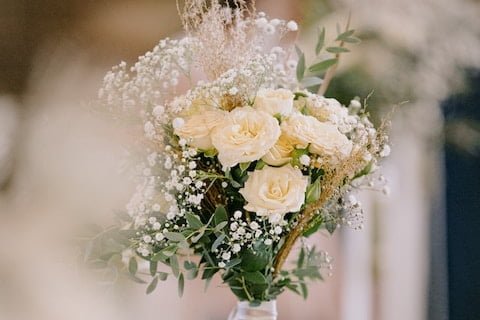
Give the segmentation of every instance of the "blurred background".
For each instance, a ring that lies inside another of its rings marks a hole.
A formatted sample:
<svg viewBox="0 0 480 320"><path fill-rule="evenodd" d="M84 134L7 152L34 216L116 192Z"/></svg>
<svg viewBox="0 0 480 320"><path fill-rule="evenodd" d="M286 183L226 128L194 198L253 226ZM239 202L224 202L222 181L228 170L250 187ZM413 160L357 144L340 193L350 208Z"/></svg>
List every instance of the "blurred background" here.
<svg viewBox="0 0 480 320"><path fill-rule="evenodd" d="M395 110L392 132L392 155L383 165L390 187L390 195L365 193L361 195L367 213L364 231L343 229L334 236L320 235L314 243L327 250L335 258L333 275L324 282L312 284L308 301L288 293L279 298L279 319L365 320L480 319L480 37L480 1L469 0L257 0L257 8L274 17L298 20L301 29L300 46L305 49L312 48L318 26L325 26L332 37L337 23L344 24L349 13L362 43L342 59L341 67L327 94L346 103L355 96L365 97L373 91L370 101L371 112L379 119L387 114L393 106L408 101ZM100 286L95 278L79 268L70 241L80 223L88 221L108 221L114 209L124 207L134 187L118 170L125 134L89 107L106 71L122 60L132 62L164 37L181 36L181 27L174 0L0 0L0 320L121 319L198 319L207 320L225 319L236 300L220 283L213 284L205 295L201 281L188 282L184 299L177 298L175 282L166 281L152 295L145 295L145 286L125 282L116 287Z"/></svg>

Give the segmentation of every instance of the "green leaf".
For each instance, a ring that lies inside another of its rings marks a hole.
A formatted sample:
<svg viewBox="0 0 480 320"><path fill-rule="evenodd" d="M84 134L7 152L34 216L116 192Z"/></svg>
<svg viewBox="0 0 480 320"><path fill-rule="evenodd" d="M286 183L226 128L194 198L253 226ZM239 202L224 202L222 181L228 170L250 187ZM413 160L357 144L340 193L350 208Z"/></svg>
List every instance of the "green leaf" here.
<svg viewBox="0 0 480 320"><path fill-rule="evenodd" d="M346 48L342 47L330 47L326 48L326 52L327 50L328 52L336 54L350 52L350 50Z"/></svg>
<svg viewBox="0 0 480 320"><path fill-rule="evenodd" d="M267 164L262 160L261 159L257 161L255 168L255 170L260 170Z"/></svg>
<svg viewBox="0 0 480 320"><path fill-rule="evenodd" d="M157 286L158 282L158 277L154 277L153 279L148 286L146 290L146 294L149 294L153 292Z"/></svg>
<svg viewBox="0 0 480 320"><path fill-rule="evenodd" d="M247 163L240 163L239 165L240 171L241 169L242 174L249 168L250 164L250 162L245 162Z"/></svg>
<svg viewBox="0 0 480 320"><path fill-rule="evenodd" d="M370 173L372 169L373 165L373 161L371 161L359 172L355 175L353 179L357 179L358 178L366 175Z"/></svg>
<svg viewBox="0 0 480 320"><path fill-rule="evenodd" d="M178 280L178 293L179 297L181 297L183 296L184 288L184 277L183 273L179 275Z"/></svg>
<svg viewBox="0 0 480 320"><path fill-rule="evenodd" d="M257 272L247 272L243 275L246 282L247 282L255 284L265 284L267 283L267 279L265 277L260 271L255 271Z"/></svg>
<svg viewBox="0 0 480 320"><path fill-rule="evenodd" d="M299 58L296 69L296 76L298 81L300 82L303 78L304 77L306 64L305 57L304 53L297 47L296 46L298 56Z"/></svg>
<svg viewBox="0 0 480 320"><path fill-rule="evenodd" d="M224 221L228 221L228 217L226 209L222 206L218 206L215 211L214 216L215 225L219 225L220 223Z"/></svg>
<svg viewBox="0 0 480 320"><path fill-rule="evenodd" d="M128 274L127 273L127 277L133 281L140 284L146 284L147 282L140 278L134 275Z"/></svg>
<svg viewBox="0 0 480 320"><path fill-rule="evenodd" d="M236 259L233 259L226 263L225 268L231 268L240 264L243 261L239 258L234 258Z"/></svg>
<svg viewBox="0 0 480 320"><path fill-rule="evenodd" d="M167 239L171 241L178 242L182 242L186 241L185 236L184 238L183 234L175 232L165 232L164 234Z"/></svg>
<svg viewBox="0 0 480 320"><path fill-rule="evenodd" d="M306 195L306 203L308 204L312 203L316 201L320 198L321 190L320 178L317 178L314 183L310 184L307 188Z"/></svg>
<svg viewBox="0 0 480 320"><path fill-rule="evenodd" d="M184 267L187 271L188 270L196 269L197 267L196 263L195 263L191 261L185 261L184 263Z"/></svg>
<svg viewBox="0 0 480 320"><path fill-rule="evenodd" d="M195 215L191 213L186 213L185 217L190 227L196 230L201 229L199 228L203 227L203 224L199 218Z"/></svg>
<svg viewBox="0 0 480 320"><path fill-rule="evenodd" d="M138 269L138 266L137 261L135 257L131 257L129 261L128 269L129 273L133 276L135 275Z"/></svg>
<svg viewBox="0 0 480 320"><path fill-rule="evenodd" d="M299 252L299 257L297 263L297 268L302 268L305 260L305 251L304 247L302 247L300 253Z"/></svg>
<svg viewBox="0 0 480 320"><path fill-rule="evenodd" d="M158 262L156 261L150 261L149 268L149 269L151 276L155 276L155 275L157 271L158 266Z"/></svg>
<svg viewBox="0 0 480 320"><path fill-rule="evenodd" d="M325 28L323 27L320 31L319 29L319 34L315 50L316 55L320 55L319 54L325 43Z"/></svg>
<svg viewBox="0 0 480 320"><path fill-rule="evenodd" d="M172 270L173 275L176 277L178 277L180 273L180 270L177 256L175 255L174 255L169 258L170 266Z"/></svg>
<svg viewBox="0 0 480 320"><path fill-rule="evenodd" d="M304 233L303 231L303 236L306 237L308 237L313 234L319 230L323 222L323 219L321 215L316 215L315 217L305 229Z"/></svg>
<svg viewBox="0 0 480 320"><path fill-rule="evenodd" d="M192 243L196 243L204 236L205 232L205 228L203 227L197 231L199 232L194 236L192 238Z"/></svg>
<svg viewBox="0 0 480 320"><path fill-rule="evenodd" d="M168 278L168 273L164 272L158 272L158 276L159 280L164 281Z"/></svg>
<svg viewBox="0 0 480 320"><path fill-rule="evenodd" d="M196 278L198 274L198 269L197 265L193 262L189 261L185 261L184 266L187 271L186 277L188 280L192 280Z"/></svg>
<svg viewBox="0 0 480 320"><path fill-rule="evenodd" d="M262 270L267 266L269 261L269 257L267 253L263 250L257 250L253 253L252 249L247 249L249 250L246 250L242 257L241 266L245 271L249 272L253 272L257 271Z"/></svg>
<svg viewBox="0 0 480 320"><path fill-rule="evenodd" d="M175 254L177 250L177 246L173 245L170 245L168 246L162 250L162 252L165 256L170 257Z"/></svg>
<svg viewBox="0 0 480 320"><path fill-rule="evenodd" d="M212 245L211 250L213 252L215 252L222 243L226 237L226 236L227 235L223 234L221 235L216 239Z"/></svg>
<svg viewBox="0 0 480 320"><path fill-rule="evenodd" d="M302 86L306 88L307 88L319 85L323 82L323 79L322 79L318 77L305 77L301 82Z"/></svg>
<svg viewBox="0 0 480 320"><path fill-rule="evenodd" d="M294 100L298 100L301 97L305 98L309 96L308 95L302 92L295 92L294 95Z"/></svg>
<svg viewBox="0 0 480 320"><path fill-rule="evenodd" d="M290 290L299 295L301 295L300 291L298 290L297 285L291 284L287 284L286 287Z"/></svg>
<svg viewBox="0 0 480 320"><path fill-rule="evenodd" d="M315 64L309 67L309 71L313 73L321 72L336 64L338 61L338 59L334 58L330 59L328 59Z"/></svg>
<svg viewBox="0 0 480 320"><path fill-rule="evenodd" d="M342 40L343 41L347 43L357 44L361 42L362 41L358 38L353 36L352 37L348 37Z"/></svg>
<svg viewBox="0 0 480 320"><path fill-rule="evenodd" d="M339 34L335 40L336 41L346 41L344 40L350 37L354 34L355 30L353 29L351 29Z"/></svg>
<svg viewBox="0 0 480 320"><path fill-rule="evenodd" d="M218 153L219 152L215 149L209 149L204 151L204 156L208 158L212 158L216 156Z"/></svg>
<svg viewBox="0 0 480 320"><path fill-rule="evenodd" d="M225 227L228 223L228 221L224 221L220 223L215 227L214 232L219 232L225 228Z"/></svg>
<svg viewBox="0 0 480 320"><path fill-rule="evenodd" d="M301 166L300 159L301 156L304 155L308 155L308 148L304 148L306 149L296 149L291 153L292 161L291 159L291 164L294 166Z"/></svg>
<svg viewBox="0 0 480 320"><path fill-rule="evenodd" d="M304 299L307 299L308 295L308 289L306 284L302 282L301 284L300 282L300 285L302 296Z"/></svg>
<svg viewBox="0 0 480 320"><path fill-rule="evenodd" d="M156 253L151 259L152 261L157 262L159 261L166 262L168 258L168 256L164 254L164 253L160 251L161 252Z"/></svg>
<svg viewBox="0 0 480 320"><path fill-rule="evenodd" d="M327 230L330 234L333 234L337 227L337 223L334 221L329 221L325 223L325 226Z"/></svg>

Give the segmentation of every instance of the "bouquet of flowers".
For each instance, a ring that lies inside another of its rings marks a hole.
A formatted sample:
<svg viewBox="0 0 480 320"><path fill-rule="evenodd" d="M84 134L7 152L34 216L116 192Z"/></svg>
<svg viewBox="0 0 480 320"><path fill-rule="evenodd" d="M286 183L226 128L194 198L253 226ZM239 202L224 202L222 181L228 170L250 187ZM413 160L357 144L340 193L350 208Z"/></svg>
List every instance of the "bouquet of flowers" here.
<svg viewBox="0 0 480 320"><path fill-rule="evenodd" d="M139 185L116 225L103 231L89 248L88 259L127 270L136 282L148 282L147 293L152 292L160 281L172 275L178 279L179 293L183 292L184 280L199 277L208 283L217 273L241 302L252 307L271 301L287 289L307 297L307 281L322 279L322 270L330 268L331 258L327 253L301 243L294 264L285 263L298 240L325 228L331 233L341 224L361 228L363 211L350 191L382 181L376 173L378 160L389 153L385 125L375 130L364 105L357 97L346 107L334 99L323 96L342 52L349 52L345 45L358 42L353 30L339 31L333 45L325 46L325 29L319 31L314 63L308 66L303 52L283 39L298 28L295 22L269 18L263 13L257 13L253 5L240 0L229 6L222 5L222 1L187 0L184 8L178 8L187 35L181 39L165 39L128 69L123 62L106 75L99 97L101 104L119 117L141 121L141 136L130 152L141 157L135 168ZM138 271L148 263L148 272Z"/></svg>

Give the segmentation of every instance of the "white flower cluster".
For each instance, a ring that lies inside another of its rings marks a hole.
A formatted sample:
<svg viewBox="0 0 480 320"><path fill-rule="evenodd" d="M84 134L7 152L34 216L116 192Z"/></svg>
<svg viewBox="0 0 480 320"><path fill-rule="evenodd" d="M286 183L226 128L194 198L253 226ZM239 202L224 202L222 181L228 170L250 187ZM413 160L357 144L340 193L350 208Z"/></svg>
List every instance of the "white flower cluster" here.
<svg viewBox="0 0 480 320"><path fill-rule="evenodd" d="M255 243L260 241L267 246L271 246L279 242L283 235L290 230L288 222L282 219L272 224L267 218L257 217L252 220L245 219L245 212L237 210L230 219L228 236L214 252L219 260L218 267L223 268L245 248L252 249Z"/></svg>
<svg viewBox="0 0 480 320"><path fill-rule="evenodd" d="M155 106L162 105L166 99L173 97L175 95L181 76L189 77L194 55L192 55L198 43L194 38L186 37L179 40L165 39L161 41L153 50L140 57L137 63L129 69L124 61L114 68L105 76L103 87L99 92L99 97L102 103L111 110L118 108L137 113L137 115L146 116L150 114ZM157 108L156 117L160 117L162 113Z"/></svg>

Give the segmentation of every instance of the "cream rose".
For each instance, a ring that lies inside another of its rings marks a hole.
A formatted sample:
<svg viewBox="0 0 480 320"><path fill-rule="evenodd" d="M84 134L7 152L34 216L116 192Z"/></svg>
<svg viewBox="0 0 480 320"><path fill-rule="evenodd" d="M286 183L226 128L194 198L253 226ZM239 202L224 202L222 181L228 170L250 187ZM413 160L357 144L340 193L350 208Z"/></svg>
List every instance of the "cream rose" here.
<svg viewBox="0 0 480 320"><path fill-rule="evenodd" d="M289 212L296 212L300 210L304 202L306 189L310 179L300 171L289 164L282 167L272 167L266 166L262 169L251 172L243 188L239 191L247 202L243 209L257 213L256 214L260 216L268 216L272 218L276 215L283 215Z"/></svg>
<svg viewBox="0 0 480 320"><path fill-rule="evenodd" d="M280 166L285 164L291 161L292 157L291 158L292 153L295 149L293 143L288 139L286 135L282 134L273 147L263 156L262 160L268 164L274 166Z"/></svg>
<svg viewBox="0 0 480 320"><path fill-rule="evenodd" d="M251 107L248 106L236 108L227 115L212 133L212 143L218 152L218 159L224 168L229 168L241 163L257 160L261 158L274 146L280 135L281 131L277 120L266 112L256 110Z"/></svg>
<svg viewBox="0 0 480 320"><path fill-rule="evenodd" d="M328 123L324 123L311 116L307 116L297 113L284 120L281 125L282 131L298 148L305 148L309 145L309 151L324 157L338 158L342 159L349 155L352 149L352 143L346 136L339 132L336 126Z"/></svg>
<svg viewBox="0 0 480 320"><path fill-rule="evenodd" d="M264 111L272 115L280 114L285 116L291 113L293 109L293 102L294 96L292 92L288 90L284 89L260 89L257 93L254 103L254 107L258 110Z"/></svg>
<svg viewBox="0 0 480 320"><path fill-rule="evenodd" d="M227 114L225 111L211 107L209 108L203 108L197 112L183 119L184 123L180 126L174 129L174 133L181 138L185 139L190 146L204 150L212 149L213 147L211 136L212 130L218 125L223 122L223 120Z"/></svg>

